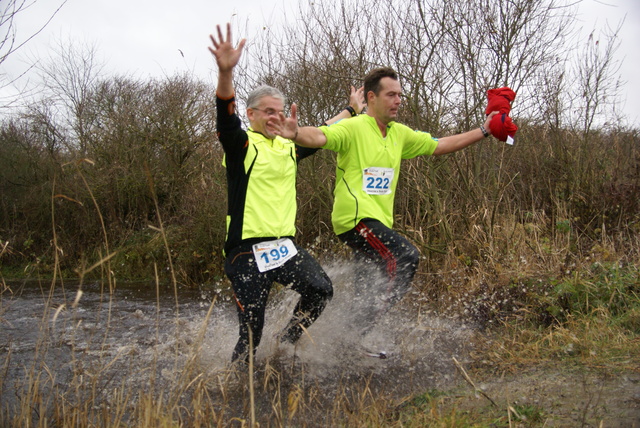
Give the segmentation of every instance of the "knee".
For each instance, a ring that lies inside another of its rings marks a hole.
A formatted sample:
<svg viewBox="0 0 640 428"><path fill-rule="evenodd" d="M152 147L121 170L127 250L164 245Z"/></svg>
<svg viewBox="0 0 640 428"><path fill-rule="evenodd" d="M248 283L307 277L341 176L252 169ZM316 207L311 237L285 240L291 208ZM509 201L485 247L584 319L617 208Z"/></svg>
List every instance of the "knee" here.
<svg viewBox="0 0 640 428"><path fill-rule="evenodd" d="M418 262L419 264L419 259L420 255L418 249L414 246L410 244L405 244L402 248L402 252L399 260L404 266L417 268Z"/></svg>
<svg viewBox="0 0 640 428"><path fill-rule="evenodd" d="M333 290L332 281L324 271L321 271L312 281L312 285L311 289L313 293L316 296L315 299L324 301L332 299L333 294Z"/></svg>
<svg viewBox="0 0 640 428"><path fill-rule="evenodd" d="M402 252L398 257L397 262L396 271L402 282L410 283L417 271L420 253L414 245L405 245Z"/></svg>
<svg viewBox="0 0 640 428"><path fill-rule="evenodd" d="M321 295L323 300L331 300L333 296L333 289L332 282L327 276L319 288L320 292Z"/></svg>
<svg viewBox="0 0 640 428"><path fill-rule="evenodd" d="M303 289L298 291L305 300L318 303L330 300L333 296L333 288L331 280L325 276L318 276L309 281Z"/></svg>

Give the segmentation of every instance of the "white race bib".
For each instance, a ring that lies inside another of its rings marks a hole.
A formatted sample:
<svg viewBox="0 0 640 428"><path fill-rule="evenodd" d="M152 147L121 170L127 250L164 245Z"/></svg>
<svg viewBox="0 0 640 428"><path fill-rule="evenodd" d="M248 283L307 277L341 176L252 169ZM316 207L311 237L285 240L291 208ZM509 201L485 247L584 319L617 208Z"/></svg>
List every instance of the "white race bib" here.
<svg viewBox="0 0 640 428"><path fill-rule="evenodd" d="M394 168L370 167L363 170L363 191L368 194L375 195L383 195L391 193L391 187L394 176Z"/></svg>
<svg viewBox="0 0 640 428"><path fill-rule="evenodd" d="M297 249L291 239L287 238L283 238L278 240L261 242L253 245L252 247L253 251L259 271L263 272L274 269L282 265L297 254Z"/></svg>

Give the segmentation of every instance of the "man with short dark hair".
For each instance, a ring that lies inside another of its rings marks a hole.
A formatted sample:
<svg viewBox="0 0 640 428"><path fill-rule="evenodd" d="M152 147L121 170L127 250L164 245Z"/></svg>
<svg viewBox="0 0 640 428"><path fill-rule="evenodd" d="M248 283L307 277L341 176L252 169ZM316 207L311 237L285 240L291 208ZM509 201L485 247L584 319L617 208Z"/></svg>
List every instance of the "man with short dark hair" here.
<svg viewBox="0 0 640 428"><path fill-rule="evenodd" d="M326 127L298 127L296 104L291 105L291 116L279 124L277 133L286 138L291 138L299 145L312 148L322 148L338 152L332 218L333 229L339 238L354 250L357 259L372 263L385 273L389 283L383 309L398 301L408 290L418 267L419 252L405 237L393 230L393 211L395 192L400 172L401 160L423 155L442 155L460 150L490 135L490 120L496 112L492 112L479 128L460 134L435 139L428 133L414 130L402 124L395 122L401 102L401 87L396 73L392 68L385 67L372 70L366 77L364 83L364 94L367 107L367 112L347 121L341 121ZM361 271L357 281L366 281L367 274Z"/></svg>

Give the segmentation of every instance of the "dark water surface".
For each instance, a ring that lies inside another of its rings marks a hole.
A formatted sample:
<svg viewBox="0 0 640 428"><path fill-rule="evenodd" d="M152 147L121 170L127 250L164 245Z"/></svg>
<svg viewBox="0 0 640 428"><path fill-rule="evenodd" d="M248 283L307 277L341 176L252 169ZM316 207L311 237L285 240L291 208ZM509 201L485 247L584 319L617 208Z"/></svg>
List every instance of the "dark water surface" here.
<svg viewBox="0 0 640 428"><path fill-rule="evenodd" d="M49 393L77 401L91 397L92 405L105 406L114 399L114 391L128 390L133 397L137 391L153 390L167 394L188 379L200 376L211 378L212 395L219 393L220 379L227 379L230 356L237 337L237 319L232 301L218 297L216 285L203 286L197 289L162 287L158 290L154 283L122 283L110 292L107 285L97 282L80 285L69 281L55 284L35 281L8 282L0 297L0 400L4 409L17 409L25 402L28 390L36 388L45 396ZM277 335L287 323L297 299L297 294L280 287L274 289L269 304L263 341L256 355L256 371L277 370L279 381L290 385L304 383L318 387L328 399L339 390L359 387L364 381L373 390L400 397L451 384L457 375L452 356L463 362L471 344L472 331L463 325L430 315L427 303L411 293L392 309L364 336L360 333L362 325L353 317L364 290L354 290L350 284L351 273L348 265L333 265L325 268L334 282L335 296L321 317L295 347L278 343ZM366 352L377 353L384 350L389 357L385 360L368 356ZM265 396L262 404L268 412L272 398ZM364 293L377 293L375 280ZM232 411L242 412L247 407L240 405Z"/></svg>

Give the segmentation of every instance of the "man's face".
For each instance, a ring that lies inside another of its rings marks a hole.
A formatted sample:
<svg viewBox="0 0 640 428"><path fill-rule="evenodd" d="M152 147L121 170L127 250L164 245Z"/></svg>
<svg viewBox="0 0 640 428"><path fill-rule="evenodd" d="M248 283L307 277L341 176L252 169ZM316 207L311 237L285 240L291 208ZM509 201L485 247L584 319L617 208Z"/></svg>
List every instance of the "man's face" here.
<svg viewBox="0 0 640 428"><path fill-rule="evenodd" d="M393 79L389 77L383 77L380 81L380 90L378 95L374 95L371 91L368 95L368 110L379 120L386 124L396 119L399 107L401 103L401 87L399 81Z"/></svg>
<svg viewBox="0 0 640 428"><path fill-rule="evenodd" d="M253 130L262 134L267 138L272 139L276 137L273 125L275 124L279 124L281 120L280 113L283 111L284 105L282 100L270 96L261 97L257 107L247 109L247 115L249 119L251 127Z"/></svg>

